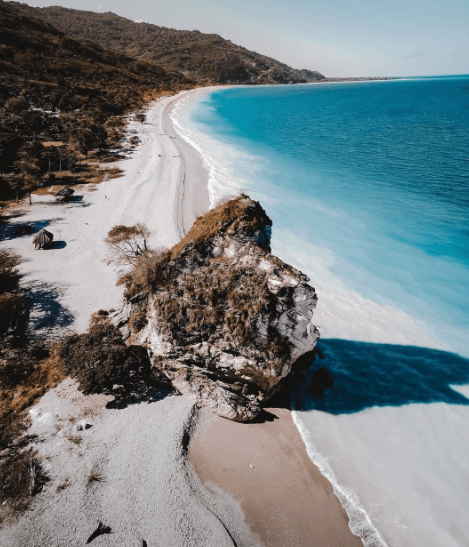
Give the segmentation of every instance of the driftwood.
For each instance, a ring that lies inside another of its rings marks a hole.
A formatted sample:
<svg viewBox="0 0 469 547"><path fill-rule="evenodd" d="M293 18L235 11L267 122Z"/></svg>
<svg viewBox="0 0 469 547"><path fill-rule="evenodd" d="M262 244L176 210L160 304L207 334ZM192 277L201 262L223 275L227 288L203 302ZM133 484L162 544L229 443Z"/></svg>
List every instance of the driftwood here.
<svg viewBox="0 0 469 547"><path fill-rule="evenodd" d="M52 242L54 237L52 233L44 229L41 229L35 236L33 239L33 243L35 246L36 250L39 249L44 249L50 246Z"/></svg>
<svg viewBox="0 0 469 547"><path fill-rule="evenodd" d="M56 201L61 202L67 201L71 198L74 193L74 190L67 186L64 187L54 194L55 196Z"/></svg>

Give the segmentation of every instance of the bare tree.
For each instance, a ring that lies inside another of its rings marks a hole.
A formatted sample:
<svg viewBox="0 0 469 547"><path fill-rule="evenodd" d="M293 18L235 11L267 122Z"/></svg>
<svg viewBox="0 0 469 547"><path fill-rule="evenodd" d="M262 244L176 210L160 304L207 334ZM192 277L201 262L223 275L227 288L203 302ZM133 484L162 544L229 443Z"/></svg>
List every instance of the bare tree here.
<svg viewBox="0 0 469 547"><path fill-rule="evenodd" d="M132 264L137 257L148 251L148 239L150 236L150 232L144 224L139 223L132 226L118 225L112 228L109 232L105 242L118 254L117 261L123 263L128 263Z"/></svg>

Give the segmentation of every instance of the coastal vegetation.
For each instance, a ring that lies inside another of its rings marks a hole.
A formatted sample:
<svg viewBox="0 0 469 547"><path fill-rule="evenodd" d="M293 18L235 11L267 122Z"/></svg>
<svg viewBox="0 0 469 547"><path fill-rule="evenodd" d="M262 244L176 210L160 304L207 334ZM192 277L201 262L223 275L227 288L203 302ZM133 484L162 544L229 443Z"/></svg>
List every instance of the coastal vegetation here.
<svg viewBox="0 0 469 547"><path fill-rule="evenodd" d="M216 207L197 220L192 228L181 241L170 250L144 252L134 259L131 271L124 275L117 283L125 285L127 298L135 297L143 292L153 296L153 304L161 320L161 328L179 344L199 343L203 341L211 342L217 338L219 330L226 331L228 341L233 349L250 347L253 343L259 345L259 340L254 339L258 322L261 317L275 314L275 296L267 289L267 272L261 269L247 268L242 264L212 255L213 238L222 234L237 235L242 227L244 234L261 234L270 221L261 207L248 199L244 194L235 199L223 201ZM261 343L265 342L266 360L281 361L288 354L286 341L273 329ZM258 240L269 248L268 241Z"/></svg>
<svg viewBox="0 0 469 547"><path fill-rule="evenodd" d="M300 356L307 354L311 363L318 332L310 322L316 299L314 289L308 285L304 275L270 254L270 240L271 222L260 205L245 195L225 201L198 219L182 241L170 249L148 250L135 258L129 271L117 281L125 286L125 307L109 318L125 332L128 340L146 347L151 357L153 368L167 377L178 391L194 393L221 415L240 421L250 421L260 412L260 402L271 396L277 383L287 375Z"/></svg>
<svg viewBox="0 0 469 547"><path fill-rule="evenodd" d="M25 193L29 194L40 186L51 184L57 180L68 183L88 182L94 174L91 159L103 161L115 159L116 154L110 154L110 149L119 145L126 123L123 117L137 110L140 120L143 114L139 109L151 99L194 86L195 82L178 73L168 71L157 65L122 54L97 44L84 43L67 35L51 25L31 15L26 15L19 4L1 2L0 7L0 201L16 198Z"/></svg>
<svg viewBox="0 0 469 547"><path fill-rule="evenodd" d="M119 329L110 323L107 317L107 313L97 313L92 316L89 330L85 334L68 336L60 345L58 352L61 367L64 373L76 379L79 383L79 387L85 394L98 393L113 393L113 386L125 384L126 388L141 381L150 381L151 366L147 353L144 348L137 346L127 346Z"/></svg>
<svg viewBox="0 0 469 547"><path fill-rule="evenodd" d="M148 239L151 233L145 225L139 223L133 226L117 225L110 230L105 241L117 255L116 261L131 264L141 255L148 251Z"/></svg>
<svg viewBox="0 0 469 547"><path fill-rule="evenodd" d="M45 186L98 182L97 166L118 159L127 120L132 114L139 123L145 122L144 105L156 98L204 84L237 82L260 83L290 83L322 78L316 73L295 70L215 36L136 24L108 13L108 19L91 19L95 14L66 10L51 24L43 19L47 12L23 4L0 2L0 188L1 222L9 222L8 209L12 201L39 192ZM259 249L253 253L257 258L269 250L270 222L263 209L243 196L220 205L198 221L184 239L170 250L153 250L148 247L149 231L144 225L115 226L105 240L116 253L117 261L132 267L120 280L132 308L128 322L131 333L139 334L149 323L147 306L151 298L161 322L161 331L182 346L193 343L217 343L217 325L221 325L227 351L242 347L247 356L255 356L263 368L281 368L290 355L291 346L285 336L269 324L275 319L277 300L268 288L267 272L213 255L211 247L218 236L254 238ZM30 422L27 410L68 375L76 379L83 393L113 393L124 384L129 391L140 384L169 384L168 378L151 366L147 345L131 345L106 311L93 315L87 333L70 336L59 342L39 338L31 328L27 286L20 287L18 266L22 258L6 250L0 250L0 521L6 522L15 512L24 510L47 481L37 453L29 448L31 438L25 435ZM252 397L257 387L233 384L233 391ZM35 228L26 224L18 228L23 234L35 235ZM287 289L281 296L285 305L293 304ZM258 336L259 324L267 324L264 338ZM100 171L117 177L118 169ZM81 36L83 25L94 35ZM80 17L92 17L86 24ZM46 231L36 234L38 241ZM286 272L286 266L274 263Z"/></svg>

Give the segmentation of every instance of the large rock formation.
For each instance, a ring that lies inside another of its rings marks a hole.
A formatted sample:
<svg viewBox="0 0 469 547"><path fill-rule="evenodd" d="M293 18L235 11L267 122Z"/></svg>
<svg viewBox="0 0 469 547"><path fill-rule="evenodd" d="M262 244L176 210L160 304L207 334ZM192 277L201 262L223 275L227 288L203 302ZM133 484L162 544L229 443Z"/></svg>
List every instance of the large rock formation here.
<svg viewBox="0 0 469 547"><path fill-rule="evenodd" d="M279 381L287 375L298 358L313 350L320 334L311 321L317 298L305 275L270 254L271 222L260 205L245 195L217 207L198 220L183 240L170 251L148 253L140 257L133 271L124 277L127 302L123 310L114 314L112 321L124 331L130 342L146 346L156 373L164 374L179 392L196 396L201 404L209 407L220 415L237 421L250 421L260 412L260 405L274 393Z"/></svg>

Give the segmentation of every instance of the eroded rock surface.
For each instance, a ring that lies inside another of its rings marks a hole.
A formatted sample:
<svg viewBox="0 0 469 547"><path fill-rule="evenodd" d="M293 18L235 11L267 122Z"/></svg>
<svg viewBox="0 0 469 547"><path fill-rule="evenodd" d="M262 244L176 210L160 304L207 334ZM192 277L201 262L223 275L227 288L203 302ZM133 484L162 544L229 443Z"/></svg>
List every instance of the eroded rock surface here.
<svg viewBox="0 0 469 547"><path fill-rule="evenodd" d="M260 412L260 405L274 393L279 381L287 375L298 358L313 350L320 335L312 320L317 297L306 276L270 253L271 222L260 205L246 196L241 196L214 209L198 220L183 240L170 251L149 254L140 258L134 270L125 278L127 303L111 320L129 337L129 342L146 346L154 368L164 373L179 392L196 396L200 404L208 407L224 417L240 421L250 421Z"/></svg>

